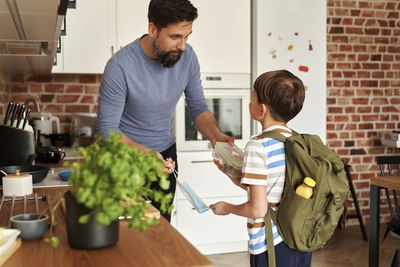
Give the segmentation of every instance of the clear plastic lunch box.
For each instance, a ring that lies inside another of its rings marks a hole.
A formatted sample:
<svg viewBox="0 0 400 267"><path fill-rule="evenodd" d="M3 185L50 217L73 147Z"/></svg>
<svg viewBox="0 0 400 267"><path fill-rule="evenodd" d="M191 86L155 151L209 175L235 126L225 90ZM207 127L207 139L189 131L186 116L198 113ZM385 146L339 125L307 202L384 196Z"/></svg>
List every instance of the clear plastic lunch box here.
<svg viewBox="0 0 400 267"><path fill-rule="evenodd" d="M229 143L223 142L216 142L216 144L212 155L214 159L219 161L224 165L226 173L233 178L241 178L242 170L244 152L236 145L230 146Z"/></svg>

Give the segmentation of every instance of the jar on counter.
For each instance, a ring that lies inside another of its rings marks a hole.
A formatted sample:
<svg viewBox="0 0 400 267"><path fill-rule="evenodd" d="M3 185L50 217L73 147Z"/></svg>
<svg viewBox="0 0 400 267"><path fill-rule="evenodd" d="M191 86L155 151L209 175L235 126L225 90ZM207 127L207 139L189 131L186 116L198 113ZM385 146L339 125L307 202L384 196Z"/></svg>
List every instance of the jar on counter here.
<svg viewBox="0 0 400 267"><path fill-rule="evenodd" d="M309 177L305 177L303 181L303 184L299 185L296 190L296 193L304 198L309 199L311 198L313 194L314 188L316 184L315 180Z"/></svg>

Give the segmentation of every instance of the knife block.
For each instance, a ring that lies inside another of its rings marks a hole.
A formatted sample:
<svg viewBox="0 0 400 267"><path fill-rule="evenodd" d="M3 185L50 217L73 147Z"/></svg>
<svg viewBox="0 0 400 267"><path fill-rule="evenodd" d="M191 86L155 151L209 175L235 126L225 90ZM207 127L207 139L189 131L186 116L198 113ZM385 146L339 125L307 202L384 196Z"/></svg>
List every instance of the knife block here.
<svg viewBox="0 0 400 267"><path fill-rule="evenodd" d="M0 145L1 149L0 158L0 166L21 165L31 164L34 158L35 154L35 145L34 136L31 132L19 129L13 127L0 125Z"/></svg>

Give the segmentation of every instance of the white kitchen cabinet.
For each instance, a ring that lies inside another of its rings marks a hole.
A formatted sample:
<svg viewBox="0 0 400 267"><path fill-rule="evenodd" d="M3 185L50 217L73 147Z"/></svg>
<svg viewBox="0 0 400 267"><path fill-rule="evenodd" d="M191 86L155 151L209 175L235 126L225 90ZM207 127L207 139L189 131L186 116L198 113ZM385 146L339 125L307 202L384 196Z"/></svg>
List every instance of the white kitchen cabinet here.
<svg viewBox="0 0 400 267"><path fill-rule="evenodd" d="M247 241L246 218L232 215L226 216L218 216L213 214L211 210L201 214L196 211L186 199L180 189L177 188L176 193L175 209L176 213L172 217L172 223L180 233L194 245L201 253L206 254L227 253L247 250ZM228 177L218 170L212 160L212 151L202 151L198 152L178 152L179 180L186 181L196 194L208 205L221 201L237 204L247 201L247 195L246 191L234 185Z"/></svg>
<svg viewBox="0 0 400 267"><path fill-rule="evenodd" d="M190 36L188 41L193 47L198 57L200 65L201 72L214 73L250 73L250 63L251 55L250 51L251 39L251 0L191 0L192 4L198 9L198 18L194 21L193 28L193 32Z"/></svg>
<svg viewBox="0 0 400 267"><path fill-rule="evenodd" d="M106 62L111 57L112 53L111 48L114 43L114 39L112 29L115 24L112 23L111 18L114 2L110 0L87 0L83 1L77 1L76 5L76 9L68 9L66 17L66 29L67 35L61 37L62 41L62 53L58 55L58 61L62 66L53 68L53 72L74 73L103 73Z"/></svg>

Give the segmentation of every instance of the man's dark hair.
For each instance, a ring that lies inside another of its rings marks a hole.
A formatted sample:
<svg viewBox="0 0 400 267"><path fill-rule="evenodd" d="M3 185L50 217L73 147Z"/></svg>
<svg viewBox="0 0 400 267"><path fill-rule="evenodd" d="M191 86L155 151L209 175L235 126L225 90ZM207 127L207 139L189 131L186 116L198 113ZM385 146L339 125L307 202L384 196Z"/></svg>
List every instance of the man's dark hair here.
<svg viewBox="0 0 400 267"><path fill-rule="evenodd" d="M170 24L173 24L184 21L194 21L198 16L196 8L192 5L190 1L186 0L151 0L148 11L148 21L154 23L159 30L166 27Z"/></svg>
<svg viewBox="0 0 400 267"><path fill-rule="evenodd" d="M266 104L269 108L272 116L275 120L282 121L286 123L296 116L301 111L305 97L305 91L303 83L297 76L286 70L278 70L263 73L258 77L254 83L254 89L257 95L259 104Z"/></svg>

